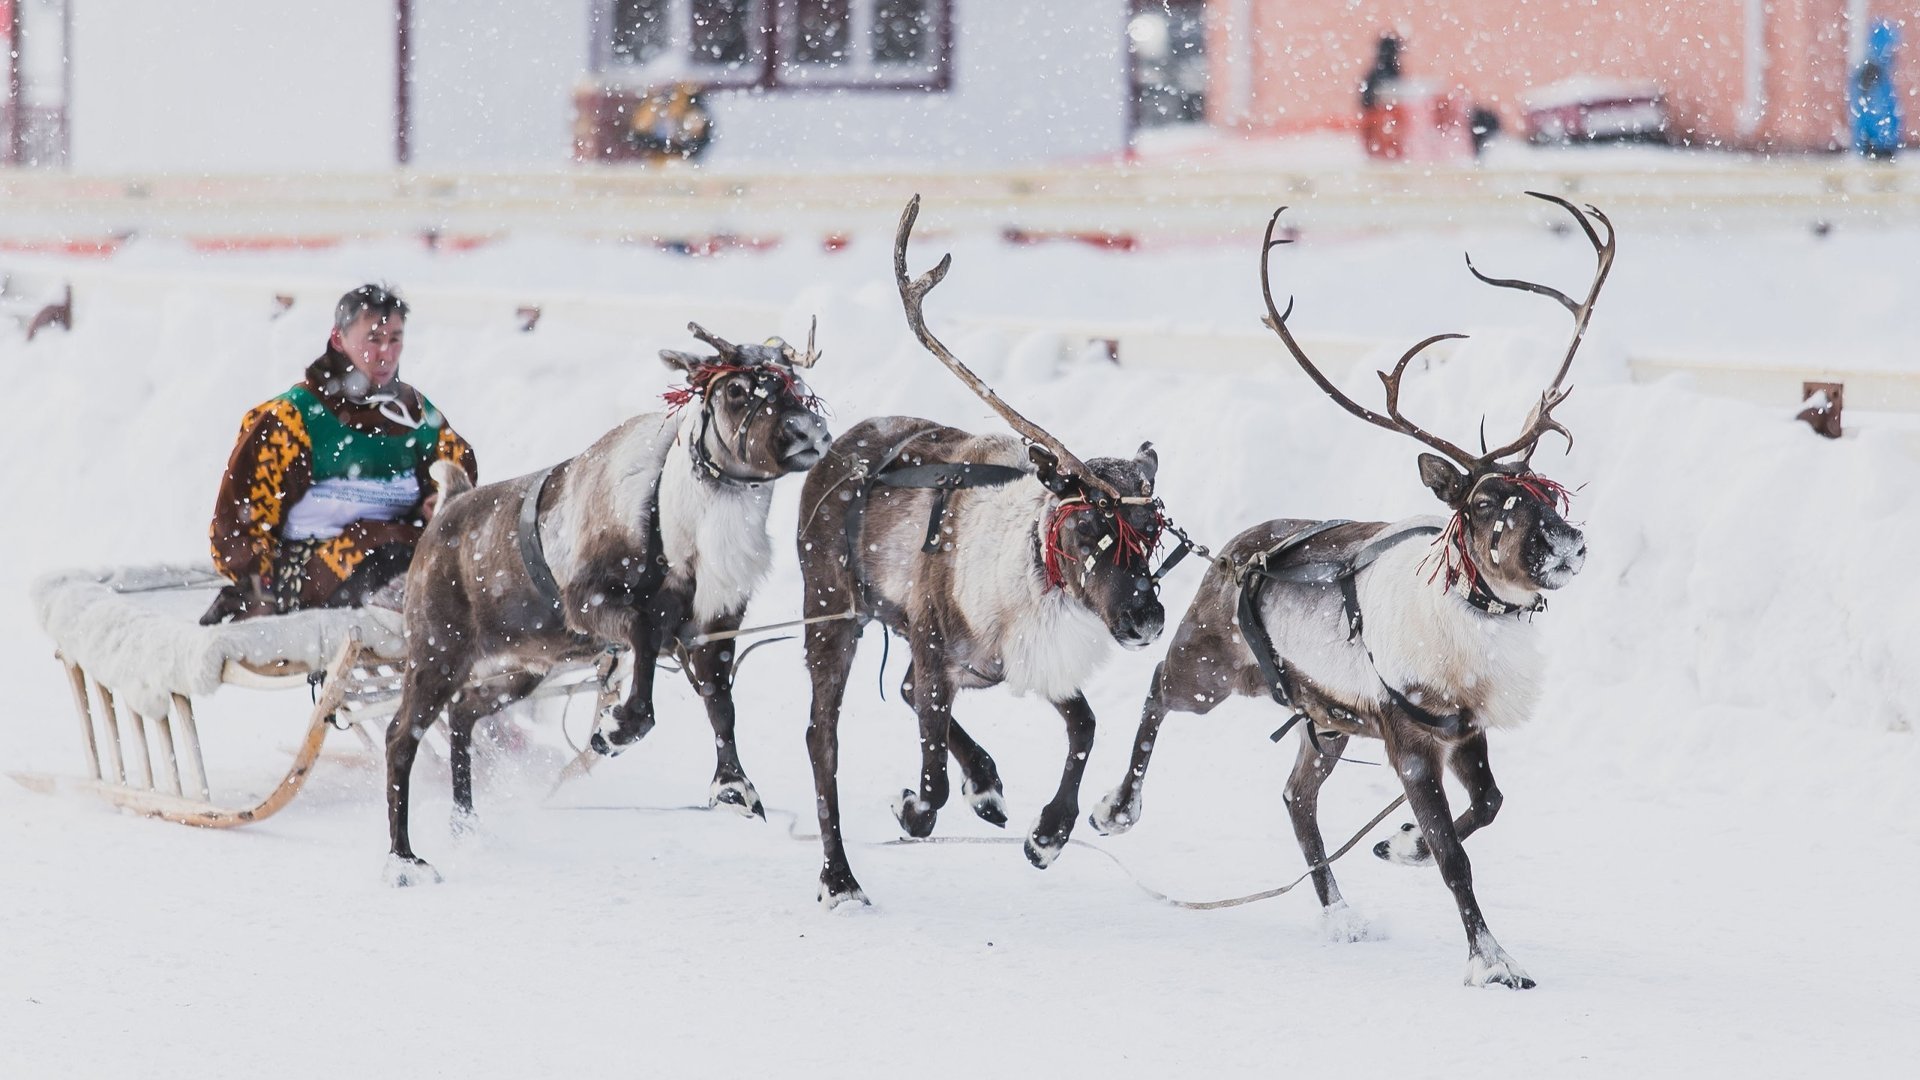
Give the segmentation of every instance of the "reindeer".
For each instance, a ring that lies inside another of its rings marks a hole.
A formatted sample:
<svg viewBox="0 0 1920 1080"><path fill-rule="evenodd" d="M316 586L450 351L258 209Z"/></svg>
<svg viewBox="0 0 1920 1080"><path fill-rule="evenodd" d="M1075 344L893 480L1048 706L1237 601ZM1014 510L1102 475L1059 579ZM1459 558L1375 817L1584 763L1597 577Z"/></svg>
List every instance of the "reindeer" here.
<svg viewBox="0 0 1920 1080"><path fill-rule="evenodd" d="M829 909L849 900L868 903L848 864L840 830L836 775L839 714L858 637L871 619L910 642L911 660L902 687L920 722L922 762L918 790L903 790L892 809L908 836L928 837L950 792L946 760L951 752L962 772L964 795L977 816L999 827L1006 824L1003 786L992 758L952 717L955 693L999 684L1046 698L1067 722L1068 748L1059 788L1036 820L1023 846L1030 863L1043 870L1062 852L1078 816L1078 792L1096 722L1081 687L1106 654L1109 640L1137 650L1156 640L1165 621L1149 559L1162 522L1152 491L1158 457L1147 443L1129 460L1099 457L1085 462L1001 401L929 331L922 308L925 295L946 275L951 256L912 283L906 273L906 247L918 209L917 195L902 214L894 250L895 275L909 323L920 342L1032 444L1026 453L1013 437L972 434L922 419L896 416L867 420L840 436L803 486L798 543L808 615L850 608L859 620L814 624L805 640L813 694L807 741L814 772L824 858L818 899Z"/></svg>
<svg viewBox="0 0 1920 1080"><path fill-rule="evenodd" d="M1374 849L1381 858L1416 866L1437 861L1464 923L1470 951L1467 984L1535 985L1490 933L1475 896L1462 841L1494 820L1503 799L1488 765L1487 732L1524 722L1539 695L1542 664L1531 620L1585 563L1585 538L1562 517L1568 493L1528 464L1539 441L1548 431L1572 437L1551 414L1570 392L1561 389L1614 258L1614 229L1601 211L1586 209L1607 231L1603 242L1588 217L1563 199L1530 193L1569 210L1596 250L1598 267L1582 303L1547 286L1472 273L1486 284L1551 296L1573 313L1575 327L1564 360L1517 439L1476 456L1418 427L1399 412L1400 383L1413 357L1452 334L1432 336L1409 349L1384 380L1386 415L1362 407L1337 389L1303 352L1273 300L1269 272L1277 210L1262 245L1261 281L1269 326L1317 386L1347 411L1375 425L1410 436L1435 451L1417 457L1421 480L1451 510L1451 517L1386 524L1272 520L1237 535L1207 574L1152 679L1127 774L1089 817L1102 834L1124 833L1141 818L1141 788L1162 720L1174 709L1204 715L1232 695L1270 696L1294 714L1274 739L1298 722L1308 725L1283 796L1331 931L1351 937L1365 934L1345 911L1317 822L1317 795L1352 735L1380 739L1417 820ZM1470 807L1453 820L1441 780L1449 768L1469 795Z"/></svg>
<svg viewBox="0 0 1920 1080"><path fill-rule="evenodd" d="M420 738L444 709L448 717L456 832L471 822L472 809L471 734L477 720L531 693L551 668L621 648L630 650L633 671L625 700L609 709L590 744L601 755L613 755L645 736L655 724L652 695L656 658L667 647L680 652L687 678L704 699L716 739L718 761L709 802L764 818L764 809L738 758L732 688L735 630L772 557L766 524L773 481L816 464L830 440L817 400L798 376L817 361L811 329L805 354L776 339L765 345L735 345L689 323L693 335L716 350L712 357L662 349L661 360L686 375L687 384L666 394L671 410L634 416L575 457L538 473L465 491L442 501L418 548L407 578L405 613L409 658L401 701L387 734L390 844L387 878L395 886L440 880L437 871L413 854L408 837L409 778Z"/></svg>

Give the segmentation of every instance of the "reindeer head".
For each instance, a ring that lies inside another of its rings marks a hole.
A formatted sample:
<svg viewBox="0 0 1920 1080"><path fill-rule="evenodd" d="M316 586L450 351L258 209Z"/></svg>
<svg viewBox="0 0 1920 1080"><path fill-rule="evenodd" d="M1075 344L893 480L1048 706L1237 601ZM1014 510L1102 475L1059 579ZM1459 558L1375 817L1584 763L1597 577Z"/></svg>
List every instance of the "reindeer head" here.
<svg viewBox="0 0 1920 1080"><path fill-rule="evenodd" d="M784 474L808 469L822 457L830 441L820 401L807 387L798 371L811 368L818 358L812 327L804 355L777 337L761 345L736 345L709 333L696 323L688 323L693 336L715 348L715 356L703 357L674 350L661 350L662 361L686 374L687 384L664 395L674 411L697 401L700 411L698 430L688 445L698 467L711 477L749 483L767 482Z"/></svg>
<svg viewBox="0 0 1920 1080"><path fill-rule="evenodd" d="M1573 314L1575 326L1563 362L1532 412L1521 435L1505 446L1472 454L1408 421L1399 411L1400 383L1412 359L1435 342L1465 337L1459 334L1437 334L1416 344L1402 356L1391 372L1378 373L1385 387L1386 415L1367 409L1340 392L1308 358L1287 326L1292 304L1282 313L1273 302L1268 258L1273 248L1290 241L1273 237L1282 208L1270 220L1262 248L1261 283L1268 314L1265 321L1315 383L1347 411L1375 425L1409 435L1438 452L1418 455L1421 479L1454 513L1440 541L1439 563L1434 572L1448 588L1463 582L1470 600L1489 611L1507 611L1538 603L1539 593L1564 586L1583 566L1587 552L1583 535L1563 518L1569 495L1563 486L1531 470L1530 458L1546 432L1558 432L1571 447L1572 435L1551 413L1571 392L1561 388L1587 327L1598 294L1607 278L1615 253L1615 234L1608 217L1590 205L1584 213L1560 197L1529 192L1570 212L1596 251L1597 268L1587 296L1579 303L1551 287L1521 280L1489 278L1467 261L1471 274L1490 285L1530 292L1557 300ZM1604 241L1594 227L1595 220L1607 231Z"/></svg>
<svg viewBox="0 0 1920 1080"><path fill-rule="evenodd" d="M1085 461L1086 469L1120 499L1104 499L1098 490L1090 492L1069 478L1063 481L1051 455L1036 445L1033 452L1042 482L1062 498L1050 508L1042 529L1042 561L1049 588L1058 588L1081 602L1100 617L1117 643L1129 649L1142 649L1157 639L1164 627L1165 618L1151 561L1164 524L1152 490L1159 460L1150 443L1143 443L1133 459L1098 457Z"/></svg>
<svg viewBox="0 0 1920 1080"><path fill-rule="evenodd" d="M1149 563L1163 524L1159 503L1152 490L1159 459L1150 444L1143 443L1134 459L1098 458L1083 462L1054 437L1012 408L951 352L927 327L923 307L926 294L943 280L951 265L951 254L917 278L909 278L905 255L920 204L915 194L904 209L896 233L894 260L896 280L908 323L923 346L1029 442L1039 481L1059 499L1048 511L1040 536L1049 588L1061 588L1096 612L1119 644L1136 650L1154 642L1164 628L1164 609L1157 596L1157 578Z"/></svg>

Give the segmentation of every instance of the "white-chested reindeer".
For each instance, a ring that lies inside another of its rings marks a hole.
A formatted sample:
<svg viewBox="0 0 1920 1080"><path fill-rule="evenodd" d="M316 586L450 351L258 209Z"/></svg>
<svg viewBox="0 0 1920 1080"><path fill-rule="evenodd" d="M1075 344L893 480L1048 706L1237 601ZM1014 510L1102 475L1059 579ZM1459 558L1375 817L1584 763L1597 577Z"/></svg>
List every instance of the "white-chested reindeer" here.
<svg viewBox="0 0 1920 1080"><path fill-rule="evenodd" d="M781 341L737 346L689 323L692 333L716 351L710 358L662 349L661 360L686 375L687 385L666 395L674 409L635 416L568 461L538 473L473 489L449 489L420 543L407 577L405 616L409 658L401 702L388 730L389 882L400 885L439 880L436 872L411 852L408 830L410 773L421 737L444 709L448 719L456 825L472 814L471 735L475 721L531 693L556 664L591 659L610 645L632 651L629 691L592 736L592 749L610 756L641 738L655 725L652 692L656 659L663 649L682 650L685 675L705 700L718 751L710 802L764 817L761 802L738 760L732 692L735 641L746 604L772 562L766 524L774 481L814 466L830 441L819 405L798 374L817 360L811 333L804 355Z"/></svg>
<svg viewBox="0 0 1920 1080"><path fill-rule="evenodd" d="M1488 764L1487 731L1524 722L1538 698L1543 660L1533 636L1532 617L1545 606L1544 593L1565 585L1585 563L1585 538L1562 518L1566 491L1528 465L1539 439L1550 430L1571 439L1552 413L1569 393L1561 389L1615 255L1613 227L1601 212L1533 193L1572 212L1597 254L1597 272L1581 303L1547 286L1472 273L1487 284L1551 296L1573 312L1575 326L1564 360L1518 439L1476 456L1416 426L1399 412L1400 382L1414 356L1451 333L1420 341L1384 374L1386 415L1367 409L1340 392L1305 355L1273 301L1268 264L1280 211L1270 220L1262 251L1261 279L1269 326L1313 381L1347 411L1379 427L1403 433L1439 452L1419 454L1420 477L1451 511L1451 517L1386 524L1273 520L1237 535L1205 578L1150 686L1128 774L1098 805L1090 821L1102 833L1124 832L1141 817L1141 788L1161 722L1170 710L1205 714L1232 695L1271 696L1308 725L1283 798L1331 928L1353 935L1317 823L1317 793L1352 735L1381 739L1417 821L1374 849L1383 858L1410 864L1436 862L1458 905L1469 942L1468 984L1534 985L1490 933L1475 897L1463 839L1492 821L1502 801ZM1449 768L1467 791L1471 806L1452 819L1441 776Z"/></svg>
<svg viewBox="0 0 1920 1080"><path fill-rule="evenodd" d="M978 816L998 826L1006 822L1001 782L994 762L951 716L957 691L999 685L1045 697L1066 721L1069 745L1060 785L1027 836L1025 854L1043 869L1064 849L1079 813L1078 790L1094 735L1094 716L1080 689L1114 643L1141 649L1159 637L1165 621L1149 560L1162 523L1152 491L1158 456L1145 444L1132 459L1095 458L1085 462L1001 401L927 329L922 308L924 296L948 271L950 256L916 281L906 275L906 246L918 208L917 195L902 214L894 251L896 277L910 325L923 345L1034 445L1026 450L1014 437L973 435L923 419L896 416L867 420L837 439L803 485L798 541L808 616L852 609L860 620L823 622L808 630L805 653L814 688L808 738L824 856L818 897L826 907L866 898L851 872L841 837L836 777L838 717L862 623L872 619L909 640L912 660L903 689L920 721L922 763L918 789L902 791L894 812L909 836L927 837L949 795L947 759L950 751L963 773L963 793Z"/></svg>

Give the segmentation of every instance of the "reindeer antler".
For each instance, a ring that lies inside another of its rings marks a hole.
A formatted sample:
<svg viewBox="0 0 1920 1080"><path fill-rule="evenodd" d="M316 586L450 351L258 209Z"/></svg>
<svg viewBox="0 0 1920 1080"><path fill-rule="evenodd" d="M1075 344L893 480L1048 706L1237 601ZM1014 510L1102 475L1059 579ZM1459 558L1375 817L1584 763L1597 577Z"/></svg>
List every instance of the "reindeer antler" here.
<svg viewBox="0 0 1920 1080"><path fill-rule="evenodd" d="M1118 491L1097 476L1057 439L1010 407L931 333L925 321L923 306L925 295L943 280L951 265L951 253L945 254L936 266L916 279L909 280L906 259L906 248L919 210L920 196L916 193L905 207L897 230L894 251L895 276L909 325L921 344L1024 438L1042 448L1054 457L1058 472L1068 475L1100 495L1118 502L1123 498Z"/></svg>
<svg viewBox="0 0 1920 1080"><path fill-rule="evenodd" d="M723 359L734 356L738 351L737 346L711 333L695 322L689 321L688 329L696 339L706 343L715 349Z"/></svg>
<svg viewBox="0 0 1920 1080"><path fill-rule="evenodd" d="M1266 229L1261 255L1261 287L1268 314L1263 322L1278 335L1289 352L1317 386L1348 412L1379 427L1409 435L1446 455L1464 467L1473 468L1475 457L1446 440L1425 431L1406 419L1398 410L1400 383L1409 364L1421 352L1439 341L1465 338L1463 334L1449 333L1432 336L1416 344L1401 357L1391 373L1377 372L1386 388L1387 415L1382 415L1358 404L1339 390L1309 358L1291 333L1287 324L1293 305L1291 297L1285 312L1278 310L1273 298L1270 279L1270 253L1276 247L1293 242L1288 238L1273 239L1277 222L1285 210L1284 206L1274 212Z"/></svg>
<svg viewBox="0 0 1920 1080"><path fill-rule="evenodd" d="M1556 432L1566 439L1570 450L1573 440L1571 433L1551 416L1551 411L1570 395L1572 388L1562 391L1560 387L1583 340L1597 296L1607 279L1616 251L1616 233L1607 216L1589 203L1584 213L1567 200L1550 194L1528 191L1529 195L1562 207L1574 217L1596 252L1596 271L1585 299L1577 303L1566 295L1548 286L1518 279L1496 279L1483 274L1467 259L1468 268L1478 280L1497 287L1510 288L1546 296L1557 301L1574 316L1574 331L1562 364L1530 414L1522 434L1512 442L1483 456L1483 460L1491 461L1524 449L1523 463L1529 461L1541 437L1548 431ZM1599 222L1607 230L1604 242L1587 216Z"/></svg>
<svg viewBox="0 0 1920 1080"><path fill-rule="evenodd" d="M810 369L820 358L822 354L815 349L815 339L817 328L817 315L814 315L810 323L809 334L804 355L798 355L792 358L792 365L805 369Z"/></svg>
<svg viewBox="0 0 1920 1080"><path fill-rule="evenodd" d="M1476 456L1418 427L1399 413L1399 386L1409 364L1419 353L1439 341L1465 338L1464 334L1448 333L1428 337L1405 352L1391 372L1377 372L1385 387L1387 412L1384 416L1360 405L1339 391L1309 359L1286 325L1293 308L1291 298L1285 312L1278 310L1270 287L1270 252L1290 239L1274 239L1275 227L1286 206L1276 210L1267 227L1261 254L1261 286L1268 314L1263 322L1278 335L1290 353L1319 387L1347 411L1375 425L1407 434L1449 457L1471 472L1523 450L1522 463L1528 462L1541 437L1548 431L1558 432L1571 446L1573 436L1550 414L1572 391L1560 388L1582 340L1598 294L1609 273L1615 253L1615 232L1608 217L1590 204L1585 213L1559 197L1530 190L1527 194L1560 206L1572 213L1597 253L1597 269L1586 298L1579 303L1549 286L1517 279L1495 279L1481 273L1467 257L1468 268L1477 279L1490 285L1535 293L1555 299L1575 316L1574 334L1558 372L1529 415L1523 434L1508 444L1487 452L1482 428L1482 453ZM1604 242L1588 218L1588 214L1607 230Z"/></svg>

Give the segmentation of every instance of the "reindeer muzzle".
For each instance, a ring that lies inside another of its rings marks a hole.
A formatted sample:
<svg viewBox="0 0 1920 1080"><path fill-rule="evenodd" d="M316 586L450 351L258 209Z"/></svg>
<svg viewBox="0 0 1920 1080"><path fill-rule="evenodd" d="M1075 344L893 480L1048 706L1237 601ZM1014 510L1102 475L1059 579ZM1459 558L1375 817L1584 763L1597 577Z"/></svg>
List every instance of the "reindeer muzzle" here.
<svg viewBox="0 0 1920 1080"><path fill-rule="evenodd" d="M787 416L782 422L781 429L782 442L781 459L782 465L791 471L803 471L809 469L823 457L831 442L831 435L824 421L818 416L808 411Z"/></svg>
<svg viewBox="0 0 1920 1080"><path fill-rule="evenodd" d="M1532 577L1541 588L1551 590L1561 588L1583 569L1587 553L1587 546L1581 530L1563 524L1558 527L1545 529L1535 537L1530 549L1529 565Z"/></svg>

